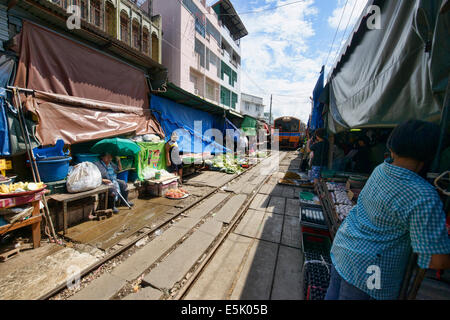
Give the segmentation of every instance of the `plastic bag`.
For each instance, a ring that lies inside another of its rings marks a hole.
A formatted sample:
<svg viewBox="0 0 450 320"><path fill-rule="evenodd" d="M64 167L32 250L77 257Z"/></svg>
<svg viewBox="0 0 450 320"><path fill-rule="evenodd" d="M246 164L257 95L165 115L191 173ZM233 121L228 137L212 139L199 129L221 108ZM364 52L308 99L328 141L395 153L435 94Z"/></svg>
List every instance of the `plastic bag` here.
<svg viewBox="0 0 450 320"><path fill-rule="evenodd" d="M68 175L66 184L68 193L77 193L92 190L98 187L102 184L102 178L101 173L97 166L90 162L82 162L74 167L72 171Z"/></svg>
<svg viewBox="0 0 450 320"><path fill-rule="evenodd" d="M145 180L155 179L155 175L158 170L155 169L150 167L146 167L143 171L142 173L144 177Z"/></svg>

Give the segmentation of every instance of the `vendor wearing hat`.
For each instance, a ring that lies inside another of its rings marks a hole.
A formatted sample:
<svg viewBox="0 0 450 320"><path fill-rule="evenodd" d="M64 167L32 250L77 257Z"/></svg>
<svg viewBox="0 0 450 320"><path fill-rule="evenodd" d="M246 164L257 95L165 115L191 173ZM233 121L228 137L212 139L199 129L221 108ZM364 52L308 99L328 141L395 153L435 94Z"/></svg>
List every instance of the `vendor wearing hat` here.
<svg viewBox="0 0 450 320"><path fill-rule="evenodd" d="M117 209L118 203L125 205L125 203L119 203L119 193L127 201L130 206L134 205L133 203L128 201L128 187L126 182L117 178L117 172L122 170L121 162L119 157L116 158L118 165L114 164L112 161L113 158L111 154L105 153L101 156L100 160L94 163L99 169L101 173L104 185L110 185L109 194L110 199L112 204L113 213L117 214L120 211Z"/></svg>
<svg viewBox="0 0 450 320"><path fill-rule="evenodd" d="M182 161L179 155L179 148L177 143L178 139L178 134L174 131L171 136L171 139L167 142L165 146L166 160L167 164L170 169L170 171L179 177L180 184L182 183L183 167Z"/></svg>

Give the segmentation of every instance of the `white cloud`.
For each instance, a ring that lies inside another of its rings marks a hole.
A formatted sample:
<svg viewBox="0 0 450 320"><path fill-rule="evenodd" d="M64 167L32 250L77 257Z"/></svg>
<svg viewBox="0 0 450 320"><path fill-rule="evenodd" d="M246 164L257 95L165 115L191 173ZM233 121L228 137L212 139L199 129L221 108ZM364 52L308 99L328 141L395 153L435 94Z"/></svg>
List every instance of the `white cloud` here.
<svg viewBox="0 0 450 320"><path fill-rule="evenodd" d="M267 113L269 111L270 93L280 94L273 97L273 113L275 117L287 115L298 117L306 123L312 108L309 100L319 75L320 69L324 59L323 55L311 57L307 55L308 51L308 40L316 35L311 20L318 15L318 10L314 5L314 0L307 0L303 2L254 14L242 15L241 17L250 34L241 40L243 67L241 82L242 92L258 95L264 98ZM253 10L259 10L282 5L293 1L287 0L266 0L264 5ZM282 96L278 95L296 96L295 98Z"/></svg>
<svg viewBox="0 0 450 320"><path fill-rule="evenodd" d="M338 6L333 12L331 17L329 17L328 22L331 27L335 29L339 26L339 31L344 31L348 23L350 28L357 22L367 3L367 0L348 0L346 7L345 5L347 0L338 0ZM342 24L339 25L340 20ZM342 22L341 20L342 15Z"/></svg>

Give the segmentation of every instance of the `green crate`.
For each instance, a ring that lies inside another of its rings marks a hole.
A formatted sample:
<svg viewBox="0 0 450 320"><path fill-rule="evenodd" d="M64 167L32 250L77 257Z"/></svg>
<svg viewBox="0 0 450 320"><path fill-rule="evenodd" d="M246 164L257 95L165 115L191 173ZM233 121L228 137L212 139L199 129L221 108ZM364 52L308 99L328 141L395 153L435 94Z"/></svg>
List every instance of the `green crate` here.
<svg viewBox="0 0 450 320"><path fill-rule="evenodd" d="M47 185L46 189L50 190L50 195L54 194L58 194L67 193L66 182L66 180L61 180L59 181L54 182L50 182L44 183Z"/></svg>

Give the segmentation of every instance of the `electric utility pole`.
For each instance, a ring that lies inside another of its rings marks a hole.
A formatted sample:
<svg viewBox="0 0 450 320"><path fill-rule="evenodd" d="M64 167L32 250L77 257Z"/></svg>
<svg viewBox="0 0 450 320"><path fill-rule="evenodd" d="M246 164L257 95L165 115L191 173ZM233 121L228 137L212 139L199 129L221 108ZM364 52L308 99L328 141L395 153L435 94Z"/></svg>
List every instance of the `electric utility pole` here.
<svg viewBox="0 0 450 320"><path fill-rule="evenodd" d="M270 127L272 124L272 95L271 93L270 105L270 109L269 122Z"/></svg>

